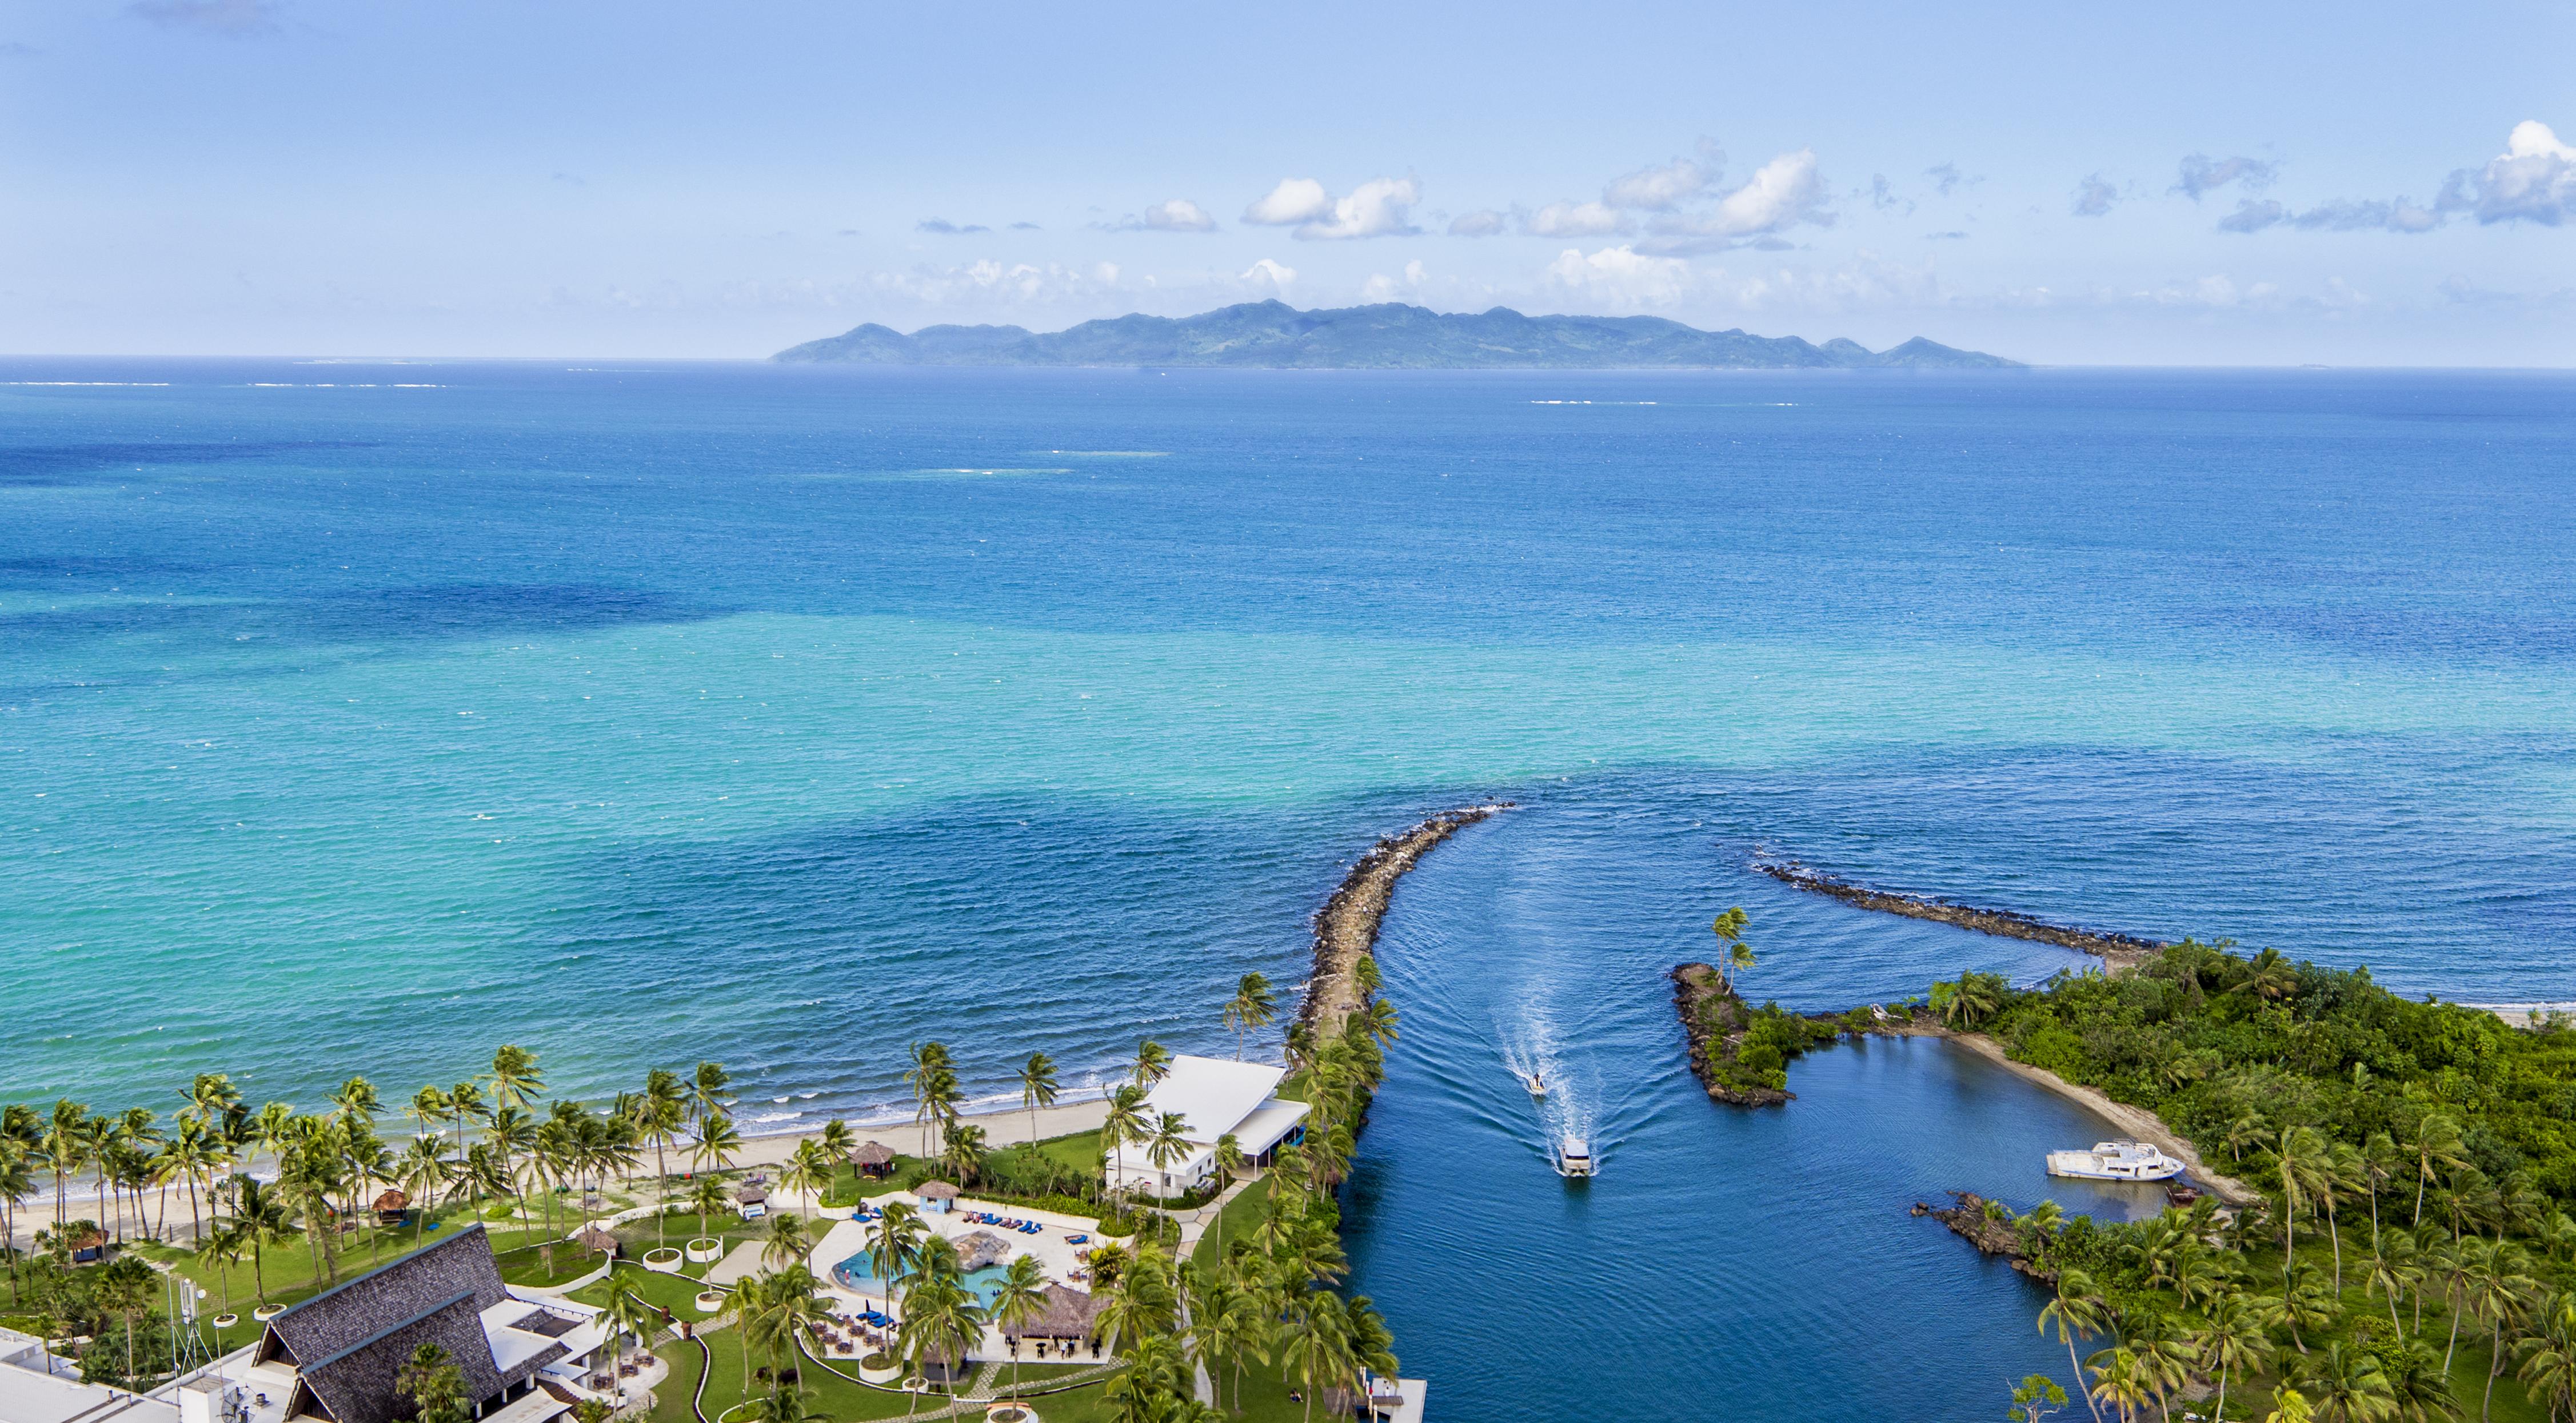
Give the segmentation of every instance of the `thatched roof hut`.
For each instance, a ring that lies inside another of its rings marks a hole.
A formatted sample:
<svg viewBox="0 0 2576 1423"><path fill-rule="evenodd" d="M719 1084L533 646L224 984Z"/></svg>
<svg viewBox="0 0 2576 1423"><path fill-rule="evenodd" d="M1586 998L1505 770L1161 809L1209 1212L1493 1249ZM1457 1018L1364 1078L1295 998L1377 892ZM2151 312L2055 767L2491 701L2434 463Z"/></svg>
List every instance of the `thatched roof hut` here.
<svg viewBox="0 0 2576 1423"><path fill-rule="evenodd" d="M381 1213L397 1213L408 1209L409 1201L407 1194L402 1190L389 1188L378 1196L373 1203L373 1209Z"/></svg>
<svg viewBox="0 0 2576 1423"><path fill-rule="evenodd" d="M746 1183L735 1190L733 1194L736 1201L742 1205L765 1204L770 1197L765 1185Z"/></svg>
<svg viewBox="0 0 2576 1423"><path fill-rule="evenodd" d="M955 1244L961 1268L970 1271L1006 1261L1013 1253L1012 1246L998 1234L989 1230L978 1230L956 1239Z"/></svg>
<svg viewBox="0 0 2576 1423"><path fill-rule="evenodd" d="M1045 1291L1045 1307L1028 1321L1003 1327L1005 1338L1088 1339L1095 1331L1094 1323L1099 1306L1095 1296L1052 1282Z"/></svg>
<svg viewBox="0 0 2576 1423"><path fill-rule="evenodd" d="M875 1140L870 1140L851 1153L851 1159L861 1173L873 1177L881 1177L889 1172L896 1157L895 1150Z"/></svg>
<svg viewBox="0 0 2576 1423"><path fill-rule="evenodd" d="M952 1183L940 1180L930 1180L915 1187L914 1194L926 1201L954 1201L961 1195L960 1188Z"/></svg>
<svg viewBox="0 0 2576 1423"><path fill-rule="evenodd" d="M569 1238L573 1244L606 1256L615 1256L620 1248L620 1241L611 1233L596 1224L588 1224Z"/></svg>

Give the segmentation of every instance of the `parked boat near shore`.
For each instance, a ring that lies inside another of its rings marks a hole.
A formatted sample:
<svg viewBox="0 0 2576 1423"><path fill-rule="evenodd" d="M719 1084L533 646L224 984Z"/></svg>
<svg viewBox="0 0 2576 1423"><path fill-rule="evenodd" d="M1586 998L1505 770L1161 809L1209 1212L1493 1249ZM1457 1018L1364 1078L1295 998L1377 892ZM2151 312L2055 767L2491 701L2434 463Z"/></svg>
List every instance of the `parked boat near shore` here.
<svg viewBox="0 0 2576 1423"><path fill-rule="evenodd" d="M2087 1151L2057 1151L2048 1153L2046 1160L2049 1175L2101 1180L2150 1182L2171 1179L2186 1170L2185 1163L2153 1146L2130 1141L2101 1141Z"/></svg>

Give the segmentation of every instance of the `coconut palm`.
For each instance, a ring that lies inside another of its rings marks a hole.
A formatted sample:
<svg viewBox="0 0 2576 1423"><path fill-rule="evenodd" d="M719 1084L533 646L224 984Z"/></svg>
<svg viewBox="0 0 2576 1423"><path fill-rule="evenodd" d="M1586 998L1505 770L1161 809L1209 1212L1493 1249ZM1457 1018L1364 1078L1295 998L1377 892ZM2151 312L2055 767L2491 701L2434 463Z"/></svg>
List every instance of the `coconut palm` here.
<svg viewBox="0 0 2576 1423"><path fill-rule="evenodd" d="M2372 1220L2373 1250L2376 1255L2380 1229L2379 1197L2406 1167L2406 1159L2389 1132L2375 1131L2368 1134L2360 1150L2358 1161L2362 1184L2366 1188Z"/></svg>
<svg viewBox="0 0 2576 1423"><path fill-rule="evenodd" d="M1037 1113L1040 1108L1053 1106L1059 1096L1055 1065L1045 1052L1033 1052L1019 1069L1018 1077L1022 1090L1024 1108L1029 1112L1031 1125L1030 1143L1034 1144L1039 1138Z"/></svg>
<svg viewBox="0 0 2576 1423"><path fill-rule="evenodd" d="M1239 980L1236 994L1224 1005L1223 1021L1236 1032L1238 1039L1238 1061L1243 1058L1245 1033L1249 1030L1266 1026L1275 1019L1277 1007L1275 992L1266 976L1256 971L1244 974Z"/></svg>
<svg viewBox="0 0 2576 1423"><path fill-rule="evenodd" d="M812 1247L807 1220L789 1211L781 1211L769 1217L761 1258L764 1263L774 1269L786 1267L802 1260Z"/></svg>
<svg viewBox="0 0 2576 1423"><path fill-rule="evenodd" d="M942 1164L959 1177L960 1183L977 1184L988 1157L985 1129L978 1125L963 1122L951 1125L945 1130L941 1160Z"/></svg>
<svg viewBox="0 0 2576 1423"><path fill-rule="evenodd" d="M2387 1365L2387 1375L2396 1407L2396 1416L2410 1423L2438 1423L2458 1417L2460 1408L2448 1377L2442 1372L2439 1358L2425 1345L2418 1341L2409 1343Z"/></svg>
<svg viewBox="0 0 2576 1423"><path fill-rule="evenodd" d="M2283 1291L2276 1301L2281 1321L2290 1331L2293 1344L2303 1356L2310 1352L2304 1342L2304 1333L2330 1330L2341 1316L2341 1298L2329 1287L2323 1271L2311 1265L2296 1267L2286 1276Z"/></svg>
<svg viewBox="0 0 2576 1423"><path fill-rule="evenodd" d="M814 1141L819 1150L835 1165L847 1164L858 1143L853 1130L844 1119L835 1118L826 1122L816 1135Z"/></svg>
<svg viewBox="0 0 2576 1423"><path fill-rule="evenodd" d="M1191 1144L1186 1135L1186 1121L1180 1113L1161 1112L1143 1139L1148 1162L1164 1175L1165 1185L1169 1184L1168 1169L1191 1156Z"/></svg>
<svg viewBox="0 0 2576 1423"><path fill-rule="evenodd" d="M2230 991L2256 997L2266 1001L2278 1001L2290 997L2297 989L2296 969L2279 950L2266 947L2246 962L2244 974Z"/></svg>
<svg viewBox="0 0 2576 1423"><path fill-rule="evenodd" d="M2089 1274L2083 1270L2070 1268L2059 1273L2055 1297L2038 1315L2038 1330L2045 1335L2053 1325L2059 1339L2068 1349L2071 1366L2079 1382L2084 1376L2074 1348L2076 1339L2107 1333L2110 1306ZM2097 1421L2101 1417L2099 1403L2089 1391L2086 1395L2088 1407Z"/></svg>
<svg viewBox="0 0 2576 1423"><path fill-rule="evenodd" d="M823 1196L834 1180L836 1162L818 1140L809 1139L799 1143L790 1154L781 1171L781 1186L805 1195L810 1203L819 1207Z"/></svg>
<svg viewBox="0 0 2576 1423"><path fill-rule="evenodd" d="M2398 1337L2405 1338L2406 1330L2397 1312L2399 1300L2422 1283L2425 1271L2418 1262L2419 1251L2414 1234L2402 1227L2393 1227L2376 1238L2369 1277L2365 1282L2365 1294L2385 1293L2392 1325Z"/></svg>
<svg viewBox="0 0 2576 1423"><path fill-rule="evenodd" d="M1276 1321L1258 1284L1257 1271L1250 1274L1231 1266L1220 1270L1193 1311L1192 1334L1203 1362L1229 1366L1234 1377L1234 1412L1241 1413L1240 1386L1246 1362L1271 1363L1270 1348Z"/></svg>
<svg viewBox="0 0 2576 1423"><path fill-rule="evenodd" d="M2156 1384L2145 1363L2133 1349L2116 1345L2096 1352L2085 1360L2084 1368L2094 1378L2087 1394L2095 1401L2114 1410L2123 1423L2134 1423L2139 1410L2156 1399Z"/></svg>
<svg viewBox="0 0 2576 1423"><path fill-rule="evenodd" d="M660 1322L660 1311L641 1295L642 1272L627 1266L614 1268L606 1284L608 1298L601 1315L616 1336L632 1336L638 1348L648 1347L654 1330Z"/></svg>
<svg viewBox="0 0 2576 1423"><path fill-rule="evenodd" d="M943 1080L953 1078L953 1063L944 1045L936 1041L912 1043L908 1050L910 1065L904 1074L904 1081L911 1088L916 1101L916 1123L922 1130L920 1156L930 1157L929 1128L936 1114L936 1104L949 1088Z"/></svg>
<svg viewBox="0 0 2576 1423"><path fill-rule="evenodd" d="M731 1169L734 1160L743 1148L742 1136L729 1117L719 1113L699 1119L689 1155L700 1169L719 1172Z"/></svg>
<svg viewBox="0 0 2576 1423"><path fill-rule="evenodd" d="M816 1328L833 1317L815 1278L802 1264L793 1264L758 1276L760 1286L743 1321L745 1354L757 1349L769 1357L773 1381L782 1377L787 1362L810 1343Z"/></svg>
<svg viewBox="0 0 2576 1423"><path fill-rule="evenodd" d="M447 1092L449 1119L456 1127L459 1150L463 1150L465 1130L470 1124L489 1120L492 1110L490 1102L480 1085L471 1080L454 1084ZM505 1161L504 1175L510 1174Z"/></svg>
<svg viewBox="0 0 2576 1423"><path fill-rule="evenodd" d="M2272 1342L2265 1328L2265 1314L2241 1292L2229 1292L2213 1299L2193 1340L2201 1366L2217 1381L2217 1405L2213 1418L2225 1418L2225 1396L2229 1381L2265 1366L2272 1352Z"/></svg>
<svg viewBox="0 0 2576 1423"><path fill-rule="evenodd" d="M1347 1311L1339 1297L1325 1290L1304 1295L1287 1309L1277 1334L1277 1348L1284 1379L1294 1378L1304 1385L1304 1417L1312 1423L1314 1395L1322 1388L1342 1385L1356 1373Z"/></svg>
<svg viewBox="0 0 2576 1423"><path fill-rule="evenodd" d="M968 1352L980 1338L987 1316L977 1296L950 1270L943 1269L916 1280L905 1292L897 1338L900 1355L917 1368L924 1358L937 1358L947 1367L952 1395L955 1390L955 1375Z"/></svg>
<svg viewBox="0 0 2576 1423"><path fill-rule="evenodd" d="M212 1229L202 1232L196 1242L195 1258L217 1277L219 1283L221 1312L231 1313L229 1299L229 1268L238 1264L249 1242L245 1231L238 1226L218 1221Z"/></svg>
<svg viewBox="0 0 2576 1423"><path fill-rule="evenodd" d="M2323 1136L2314 1127L2298 1126L2282 1130L2273 1158L2282 1184L2285 1257L2285 1275L2295 1268L2295 1227L2297 1218L2325 1181L2327 1145Z"/></svg>
<svg viewBox="0 0 2576 1423"><path fill-rule="evenodd" d="M887 1283L888 1303L892 1302L895 1282L908 1276L920 1260L923 1241L930 1232L912 1205L897 1200L885 1206L870 1238L869 1251L878 1277Z"/></svg>
<svg viewBox="0 0 2576 1423"><path fill-rule="evenodd" d="M1113 1156L1113 1195L1123 1195L1127 1184L1124 1176L1123 1149L1126 1144L1143 1139L1146 1133L1145 1093L1142 1088L1129 1084L1122 1084L1112 1090L1107 1100L1107 1113L1101 1128L1103 1145Z"/></svg>
<svg viewBox="0 0 2576 1423"><path fill-rule="evenodd" d="M1172 1059L1171 1052L1153 1039L1141 1040L1134 1061L1130 1069L1130 1081L1140 1089L1149 1089L1160 1082L1170 1071Z"/></svg>
<svg viewBox="0 0 2576 1423"><path fill-rule="evenodd" d="M2507 1361L2503 1340L2505 1329L2520 1318L2539 1287L2529 1273L2529 1255L2518 1243L2479 1241L2480 1249L2467 1257L2461 1292L2462 1310L2487 1324L2490 1330L2491 1362L2482 1399L2481 1419L2489 1418L2494 1383Z"/></svg>
<svg viewBox="0 0 2576 1423"><path fill-rule="evenodd" d="M1034 1255L1018 1254L1010 1260L996 1286L989 1306L993 1321L1005 1331L1016 1330L1045 1312L1047 1305L1047 1277L1043 1266ZM1015 1344L1012 1353L1012 1382L1015 1391L1019 1382L1019 1352Z"/></svg>
<svg viewBox="0 0 2576 1423"><path fill-rule="evenodd" d="M1382 999L1374 999L1349 1015L1344 1024L1345 1039L1367 1042L1382 1047L1395 1041L1400 1036L1397 1027L1399 1014L1393 1005Z"/></svg>
<svg viewBox="0 0 2576 1423"><path fill-rule="evenodd" d="M1251 1161L1242 1151L1239 1139L1234 1133L1224 1133L1218 1139L1213 1150L1213 1163L1220 1175L1221 1189L1231 1185L1233 1181L1251 1168Z"/></svg>
<svg viewBox="0 0 2576 1423"><path fill-rule="evenodd" d="M1720 944L1718 967L1723 991L1734 992L1733 975L1738 971L1751 969L1756 963L1754 951L1744 938L1743 933L1749 921L1745 911L1739 906L1730 908L1716 917L1711 927Z"/></svg>
<svg viewBox="0 0 2576 1423"><path fill-rule="evenodd" d="M2425 1188L2438 1177L2456 1172L2469 1165L2458 1123L2442 1113L2427 1113L2410 1133L2406 1154L2412 1161L2418 1184L2412 1225L2420 1229Z"/></svg>
<svg viewBox="0 0 2576 1423"><path fill-rule="evenodd" d="M2315 1423L2374 1423L2395 1416L2396 1401L2379 1359L2367 1350L2336 1341L2326 1344L2303 1371L2303 1392L2309 1401Z"/></svg>
<svg viewBox="0 0 2576 1423"><path fill-rule="evenodd" d="M694 1180L685 1198L686 1205L698 1214L700 1222L700 1236L704 1238L711 1234L710 1217L715 1213L733 1209L733 1201L723 1181L719 1177L705 1176Z"/></svg>
<svg viewBox="0 0 2576 1423"><path fill-rule="evenodd" d="M686 1089L689 1115L692 1120L701 1124L712 1118L728 1117L732 1100L729 1090L731 1077L720 1064L702 1060L696 1067Z"/></svg>
<svg viewBox="0 0 2576 1423"><path fill-rule="evenodd" d="M2544 1406L2551 1423L2576 1418L2576 1294L2561 1291L2536 1310L2530 1332L2516 1342L2517 1378L2523 1383L2529 1396Z"/></svg>
<svg viewBox="0 0 2576 1423"><path fill-rule="evenodd" d="M1967 972L1954 982L1934 984L1933 1003L1945 1024L1963 1030L1972 1030L2000 1011L2009 988L2009 982L2000 974Z"/></svg>
<svg viewBox="0 0 2576 1423"><path fill-rule="evenodd" d="M231 1226L240 1233L251 1252L256 1297L261 1305L267 1304L264 1285L264 1247L283 1238L293 1228L294 1218L284 1199L268 1186L245 1172L234 1175L229 1182Z"/></svg>
<svg viewBox="0 0 2576 1423"><path fill-rule="evenodd" d="M831 1415L814 1411L808 1406L811 1390L780 1385L749 1401L745 1408L749 1423L828 1423Z"/></svg>

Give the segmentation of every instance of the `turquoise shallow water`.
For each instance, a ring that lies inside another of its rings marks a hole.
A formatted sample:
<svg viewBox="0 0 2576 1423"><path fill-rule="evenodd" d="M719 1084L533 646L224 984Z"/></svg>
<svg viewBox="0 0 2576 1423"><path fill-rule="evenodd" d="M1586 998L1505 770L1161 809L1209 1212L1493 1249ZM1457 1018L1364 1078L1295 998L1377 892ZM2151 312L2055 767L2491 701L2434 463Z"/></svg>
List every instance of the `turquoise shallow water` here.
<svg viewBox="0 0 2576 1423"><path fill-rule="evenodd" d="M1874 1399L1873 1416L1990 1417L2002 1378L2043 1364L2020 1285L1901 1209L1953 1186L2035 1196L2034 1153L2093 1133L2064 1107L1925 1043L1825 1053L1798 1066L1787 1113L1721 1114L1680 1079L1662 974L1727 902L1753 912L1764 992L1805 1008L1908 993L1967 964L2037 976L2066 956L1804 899L1745 868L1766 848L1877 883L2143 934L2237 936L2461 998L2576 998L2576 379L2530 375L2038 372L1980 376L1003 372L7 360L0 396L0 1098L158 1103L198 1069L307 1106L353 1069L397 1091L469 1074L504 1040L538 1048L558 1090L594 1097L708 1056L733 1066L760 1127L894 1111L905 1042L939 1035L982 1089L1033 1048L1089 1077L1149 1033L1181 1049L1230 1050L1214 1009L1246 967L1298 978L1310 914L1374 835L1488 795L1525 805L1439 851L1398 895L1385 959L1408 1023L1353 1186L1354 1256L1449 1419L1562 1403L1567 1359L1606 1359L1634 1412L1726 1379L1726 1413L1783 1418ZM1605 1177L1567 1197L1498 1055L1544 1028L1603 1147Z"/></svg>

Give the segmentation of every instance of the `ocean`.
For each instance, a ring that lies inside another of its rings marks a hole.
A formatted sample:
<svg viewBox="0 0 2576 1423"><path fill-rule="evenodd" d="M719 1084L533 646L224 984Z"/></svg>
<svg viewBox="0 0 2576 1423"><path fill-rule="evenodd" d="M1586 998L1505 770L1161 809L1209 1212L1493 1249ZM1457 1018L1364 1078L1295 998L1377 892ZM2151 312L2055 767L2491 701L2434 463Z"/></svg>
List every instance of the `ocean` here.
<svg viewBox="0 0 2576 1423"><path fill-rule="evenodd" d="M1855 1143L1851 1211L1979 1180L1981 1150L1877 1147L1929 1118L2004 1156L2080 1128L2025 1090L2004 1138L1968 1122L1999 1087L1924 1045L1840 1051L1800 1064L1786 1113L1736 1122L1678 1080L1664 967L1705 950L1707 918L1742 902L1764 960L1751 986L1798 1008L1909 994L1969 963L2038 977L2069 957L1807 899L1749 871L1771 853L1872 883L2122 932L2262 944L2471 1002L2576 997L2576 378L2555 374L2378 372L1424 373L881 370L619 362L330 363L9 358L0 367L0 1099L170 1107L196 1070L308 1107L351 1072L396 1098L474 1073L502 1041L536 1049L555 1090L598 1100L658 1066L728 1065L754 1130L899 1114L905 1045L940 1038L980 1093L1035 1049L1094 1083L1148 1035L1180 1050L1232 1051L1216 1010L1244 970L1301 978L1310 915L1369 841L1446 807L1502 796L1523 806L1438 850L1396 896L1388 979L1414 1026L1360 1156L1353 1247L1414 1368L1461 1380L1448 1419L1537 1385L1489 1363L1505 1320L1425 1293L1471 1244L1400 1208L1432 1148L1517 1140L1488 1167L1516 1196L1540 1136L1504 1091L1495 986L1539 974L1572 999L1525 994L1597 1079L1605 1165L1591 1208L1657 1180L1677 1228L1794 1241L1726 1192L1809 1191L1792 1152ZM1933 1254L1872 1315L1913 1358L1944 1357L1903 1311L1963 1290L2027 1333L2020 1289L1898 1213L1882 1224ZM1904 1398L1922 1417L1987 1416L2000 1396L1986 1377Z"/></svg>

